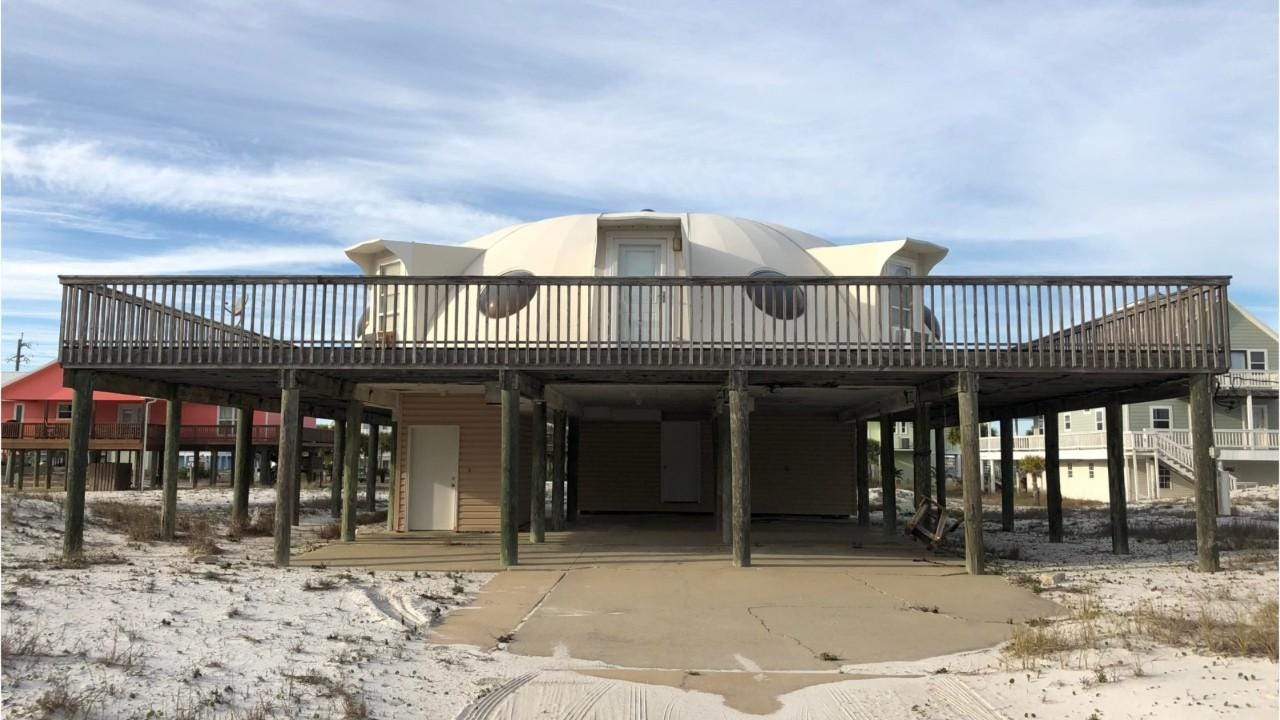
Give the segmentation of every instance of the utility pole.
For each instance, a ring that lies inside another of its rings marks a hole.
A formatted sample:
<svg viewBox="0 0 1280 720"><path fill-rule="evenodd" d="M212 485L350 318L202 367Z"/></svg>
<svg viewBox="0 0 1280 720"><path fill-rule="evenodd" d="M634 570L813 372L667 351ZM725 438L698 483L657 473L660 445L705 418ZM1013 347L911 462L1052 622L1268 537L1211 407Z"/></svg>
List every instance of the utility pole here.
<svg viewBox="0 0 1280 720"><path fill-rule="evenodd" d="M6 359L14 361L14 372L20 371L22 363L30 360L30 357L23 353L24 349L29 349L33 347L33 344L24 340L24 335L20 333L19 337L16 344L16 354Z"/></svg>

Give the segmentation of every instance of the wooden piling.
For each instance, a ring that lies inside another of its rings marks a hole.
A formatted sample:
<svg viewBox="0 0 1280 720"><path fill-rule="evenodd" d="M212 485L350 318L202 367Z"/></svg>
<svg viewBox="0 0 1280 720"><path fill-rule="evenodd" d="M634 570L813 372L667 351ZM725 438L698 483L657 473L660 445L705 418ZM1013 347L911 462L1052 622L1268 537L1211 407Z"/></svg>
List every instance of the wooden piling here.
<svg viewBox="0 0 1280 720"><path fill-rule="evenodd" d="M547 443L547 417L545 400L535 399L532 404L531 423L531 448L532 458L530 498L530 528L529 533L530 541L534 543L545 542L546 520Z"/></svg>
<svg viewBox="0 0 1280 720"><path fill-rule="evenodd" d="M915 402L915 413L912 425L913 441L913 479L914 507L917 508L928 499L931 493L931 484L930 480L931 466L929 435L929 405L921 400L918 392Z"/></svg>
<svg viewBox="0 0 1280 720"><path fill-rule="evenodd" d="M373 513L376 509L377 479L380 456L380 426L371 422L369 435L367 440L366 461L366 489L365 496L366 510Z"/></svg>
<svg viewBox="0 0 1280 720"><path fill-rule="evenodd" d="M946 440L944 427L938 425L933 432L934 470L934 477L936 488L936 503L943 509L946 505Z"/></svg>
<svg viewBox="0 0 1280 720"><path fill-rule="evenodd" d="M870 526L870 504L869 500L870 456L869 447L868 424L865 419L857 419L854 423L855 451L855 489L857 512L856 526L864 528Z"/></svg>
<svg viewBox="0 0 1280 720"><path fill-rule="evenodd" d="M751 539L750 534L751 514L750 441L750 427L749 422L750 406L746 370L732 370L728 386L731 464L732 480L732 542L733 562L736 567L746 567L751 565Z"/></svg>
<svg viewBox="0 0 1280 720"><path fill-rule="evenodd" d="M398 477L399 459L399 421L393 421L389 428L389 461L386 474L388 485L389 499L387 517L387 530L392 532L396 529L399 515L401 484Z"/></svg>
<svg viewBox="0 0 1280 720"><path fill-rule="evenodd" d="M176 537L176 509L179 451L182 403L178 400L168 398L166 406L166 415L162 485L161 530L161 539L171 541Z"/></svg>
<svg viewBox="0 0 1280 720"><path fill-rule="evenodd" d="M895 532L897 521L896 486L894 448L894 426L888 415L884 415L879 418L880 434L880 475L882 495L882 526L884 534L891 535Z"/></svg>
<svg viewBox="0 0 1280 720"><path fill-rule="evenodd" d="M331 516L338 519L341 515L342 499L342 482L345 459L344 447L346 438L346 421L338 418L334 423L333 446L332 445L330 488L331 492Z"/></svg>
<svg viewBox="0 0 1280 720"><path fill-rule="evenodd" d="M1007 532L1012 532L1014 528L1015 495L1017 483L1014 455L1014 423L1012 417L1004 417L999 420L1000 473L1001 481L1001 530Z"/></svg>
<svg viewBox="0 0 1280 720"><path fill-rule="evenodd" d="M1105 406L1104 413L1108 475L1110 518L1113 552L1117 554L1129 554L1126 487L1125 482L1122 409L1120 404L1112 403Z"/></svg>
<svg viewBox="0 0 1280 720"><path fill-rule="evenodd" d="M359 400L351 399L347 402L344 447L345 454L342 481L341 535L344 542L354 542L357 522L357 492L360 461L361 420L363 413L363 405Z"/></svg>
<svg viewBox="0 0 1280 720"><path fill-rule="evenodd" d="M551 522L551 529L555 531L563 531L565 527L565 484L566 460L565 456L566 424L566 414L564 410L552 410L551 467L552 493Z"/></svg>
<svg viewBox="0 0 1280 720"><path fill-rule="evenodd" d="M93 403L93 375L87 372L71 373L72 409L66 489L64 504L64 531L63 559L72 559L81 556L83 545L85 492L88 466L88 447L92 423Z"/></svg>
<svg viewBox="0 0 1280 720"><path fill-rule="evenodd" d="M971 373L959 373L958 380L959 426L961 438L961 478L963 493L965 549L966 569L970 574L979 575L984 573L985 564L982 519L981 472L979 434L978 377Z"/></svg>
<svg viewBox="0 0 1280 720"><path fill-rule="evenodd" d="M717 480L720 488L719 507L721 522L719 527L721 542L725 545L731 545L733 534L733 483L732 444L729 413L727 403L717 413L716 422L720 430L721 443L718 449Z"/></svg>
<svg viewBox="0 0 1280 720"><path fill-rule="evenodd" d="M1212 418L1213 410L1212 387L1213 378L1205 373L1191 376L1189 395L1193 469L1196 492L1197 567L1200 572L1216 572L1220 570L1219 549L1216 542L1217 504L1217 469L1213 451L1214 444Z"/></svg>
<svg viewBox="0 0 1280 720"><path fill-rule="evenodd" d="M520 429L519 406L519 373L503 369L499 374L499 381L501 397L500 520L501 539L500 562L503 567L515 566L518 562L518 531L517 524L518 496L517 487L519 472L519 433Z"/></svg>
<svg viewBox="0 0 1280 720"><path fill-rule="evenodd" d="M1044 429L1046 496L1049 543L1060 543L1063 539L1063 528L1059 429L1060 423L1058 412L1045 412L1043 417Z"/></svg>
<svg viewBox="0 0 1280 720"><path fill-rule="evenodd" d="M275 566L286 567L290 564L291 536L291 527L298 471L299 412L300 392L295 371L285 369L281 374L281 397L279 422L278 473L276 484L276 503L274 523L274 534Z"/></svg>
<svg viewBox="0 0 1280 720"><path fill-rule="evenodd" d="M233 468L232 528L242 528L248 524L249 491L253 469L252 427L253 417L253 408L249 406L240 406L236 411L235 446Z"/></svg>

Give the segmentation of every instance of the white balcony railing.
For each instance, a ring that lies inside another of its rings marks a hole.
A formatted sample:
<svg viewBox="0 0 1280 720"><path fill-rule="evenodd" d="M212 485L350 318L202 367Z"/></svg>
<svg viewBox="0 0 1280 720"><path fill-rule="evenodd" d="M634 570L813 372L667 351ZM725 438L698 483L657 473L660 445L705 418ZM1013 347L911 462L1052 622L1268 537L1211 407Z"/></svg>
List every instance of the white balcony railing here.
<svg viewBox="0 0 1280 720"><path fill-rule="evenodd" d="M1265 429L1261 430L1215 430L1215 445L1220 449L1248 449L1271 450L1280 449L1280 430ZM1125 449L1149 452L1156 450L1157 435L1169 443L1191 447L1190 430L1147 430L1143 431L1132 431L1124 433ZM1079 433L1064 433L1060 435L1060 450L1077 449L1100 449L1106 447L1105 431L1091 431ZM1013 443L1015 452L1044 451L1044 435L1016 436ZM982 437L980 441L980 450L984 452L1000 452L1000 437Z"/></svg>
<svg viewBox="0 0 1280 720"><path fill-rule="evenodd" d="M1275 390L1280 389L1280 371L1272 370L1244 370L1234 369L1218 377L1218 387L1224 389L1254 389Z"/></svg>

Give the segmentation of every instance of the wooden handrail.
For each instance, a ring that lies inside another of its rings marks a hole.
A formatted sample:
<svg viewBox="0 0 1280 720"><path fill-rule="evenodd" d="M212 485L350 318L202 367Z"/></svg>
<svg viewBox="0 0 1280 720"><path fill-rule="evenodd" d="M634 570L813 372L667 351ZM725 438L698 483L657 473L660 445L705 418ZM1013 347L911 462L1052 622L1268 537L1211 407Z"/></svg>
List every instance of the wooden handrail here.
<svg viewBox="0 0 1280 720"><path fill-rule="evenodd" d="M1043 371L1178 370L1219 373L1227 368L1226 277L607 277L463 276L459 277L269 276L212 277L65 276L60 355L65 367L389 367L724 368L1012 370Z"/></svg>

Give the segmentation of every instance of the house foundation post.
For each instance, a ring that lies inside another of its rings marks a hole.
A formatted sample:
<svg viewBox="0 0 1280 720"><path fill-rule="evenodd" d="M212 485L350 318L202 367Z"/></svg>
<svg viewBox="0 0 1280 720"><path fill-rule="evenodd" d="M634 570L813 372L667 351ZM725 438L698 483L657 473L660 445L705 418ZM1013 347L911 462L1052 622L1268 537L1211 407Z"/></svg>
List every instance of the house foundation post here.
<svg viewBox="0 0 1280 720"><path fill-rule="evenodd" d="M50 490L52 486L53 462L56 451L50 450L45 453L46 457L45 474L45 479L44 486L46 490Z"/></svg>
<svg viewBox="0 0 1280 720"><path fill-rule="evenodd" d="M870 459L868 429L868 422L864 419L858 419L854 421L855 456L854 460L856 505L857 509L856 522L858 527L865 528L870 526L869 481L870 475Z"/></svg>
<svg viewBox="0 0 1280 720"><path fill-rule="evenodd" d="M338 519L341 515L343 478L345 465L345 457L344 448L346 437L346 421L342 419L336 419L334 423L330 481L331 499L331 516Z"/></svg>
<svg viewBox="0 0 1280 720"><path fill-rule="evenodd" d="M534 543L543 543L545 539L546 521L547 434L546 401L536 398L532 403L531 424L531 446L532 458L530 498L530 521L529 540Z"/></svg>
<svg viewBox="0 0 1280 720"><path fill-rule="evenodd" d="M253 408L248 406L240 406L236 412L236 430L233 475L232 528L243 528L248 522L249 491L253 470L252 428Z"/></svg>
<svg viewBox="0 0 1280 720"><path fill-rule="evenodd" d="M354 542L357 516L357 490L360 461L361 420L363 413L363 405L359 400L351 399L347 402L344 447L344 467L342 475L341 535L343 542Z"/></svg>
<svg viewBox="0 0 1280 720"><path fill-rule="evenodd" d="M278 474L276 485L276 503L274 523L275 554L274 558L276 567L286 567L290 564L291 526L294 512L295 486L298 482L298 459L300 390L295 370L283 370L281 374L281 389Z"/></svg>
<svg viewBox="0 0 1280 720"><path fill-rule="evenodd" d="M912 426L913 440L913 475L914 507L918 508L921 504L927 501L930 495L930 479L931 465L929 435L929 404L921 400L917 391L915 401L915 413Z"/></svg>
<svg viewBox="0 0 1280 720"><path fill-rule="evenodd" d="M984 573L985 561L984 555L980 460L978 390L978 376L971 373L961 373L958 377L959 426L961 439L961 478L963 493L965 549L966 570L971 574L979 575Z"/></svg>
<svg viewBox="0 0 1280 720"><path fill-rule="evenodd" d="M1127 515L1127 507L1123 437L1122 406L1116 402L1105 405L1104 414L1108 471L1110 518L1113 552L1117 554L1129 554Z"/></svg>
<svg viewBox="0 0 1280 720"><path fill-rule="evenodd" d="M1005 532L1012 532L1014 528L1015 495L1017 484L1014 457L1014 423L1012 417L1004 417L999 420L1000 474L1001 482L1001 529Z"/></svg>
<svg viewBox="0 0 1280 720"><path fill-rule="evenodd" d="M389 499L387 517L387 531L394 531L398 524L400 495L401 491L398 474L399 440L398 421L393 421L389 428L389 461L387 475Z"/></svg>
<svg viewBox="0 0 1280 720"><path fill-rule="evenodd" d="M552 419L551 466L552 492L551 529L555 531L563 531L565 527L565 510L564 503L565 499L566 465L566 411L554 408L551 413Z"/></svg>
<svg viewBox="0 0 1280 720"><path fill-rule="evenodd" d="M895 464L894 451L894 426L888 415L882 415L879 420L880 430L880 475L882 495L882 527L885 535L891 535L895 532L897 519Z"/></svg>
<svg viewBox="0 0 1280 720"><path fill-rule="evenodd" d="M70 375L72 393L72 410L64 512L64 529L63 558L70 559L81 556L83 544L85 494L88 468L88 448L92 423L93 401L93 376L89 373L77 372Z"/></svg>
<svg viewBox="0 0 1280 720"><path fill-rule="evenodd" d="M717 449L717 482L719 489L719 514L720 520L719 529L721 541L724 545L731 545L733 534L733 486L732 444L728 407L726 403L718 408L715 421L719 429L720 443Z"/></svg>
<svg viewBox="0 0 1280 720"><path fill-rule="evenodd" d="M174 539L176 531L176 507L180 434L182 405L181 401L170 398L166 404L166 414L162 484L161 531L161 539L170 541Z"/></svg>
<svg viewBox="0 0 1280 720"><path fill-rule="evenodd" d="M509 567L518 565L518 529L517 525L518 499L517 485L519 473L520 391L520 377L518 372L503 370L498 373L501 397L500 516L501 543L500 560L502 566Z"/></svg>
<svg viewBox="0 0 1280 720"><path fill-rule="evenodd" d="M1200 572L1216 572L1220 570L1219 549L1216 540L1217 488L1217 472L1214 454L1212 416L1213 411L1212 388L1212 376L1205 374L1191 376L1189 397L1192 450L1192 463L1196 491L1197 567Z"/></svg>
<svg viewBox="0 0 1280 720"><path fill-rule="evenodd" d="M946 448L945 427L939 425L933 432L934 474L936 489L936 502L940 508L945 508L946 504Z"/></svg>
<svg viewBox="0 0 1280 720"><path fill-rule="evenodd" d="M1060 543L1063 539L1063 526L1060 460L1059 417L1057 411L1045 412L1043 417L1044 429L1045 461L1046 495L1049 541L1053 543Z"/></svg>
<svg viewBox="0 0 1280 720"><path fill-rule="evenodd" d="M729 407L729 419L732 483L732 542L733 564L738 567L747 567L751 565L751 540L750 536L751 514L750 439L749 417L751 409L746 370L736 369L730 372L728 387Z"/></svg>
<svg viewBox="0 0 1280 720"><path fill-rule="evenodd" d="M570 416L568 419L567 436L566 491L566 523L575 523L578 519L579 468L580 418Z"/></svg>
<svg viewBox="0 0 1280 720"><path fill-rule="evenodd" d="M380 454L380 425L370 423L370 429L366 454L366 489L365 498L367 511L372 512L376 511L377 478Z"/></svg>
<svg viewBox="0 0 1280 720"><path fill-rule="evenodd" d="M22 450L17 452L18 460L17 465L18 465L16 489L20 491L24 489L27 460L27 451Z"/></svg>

